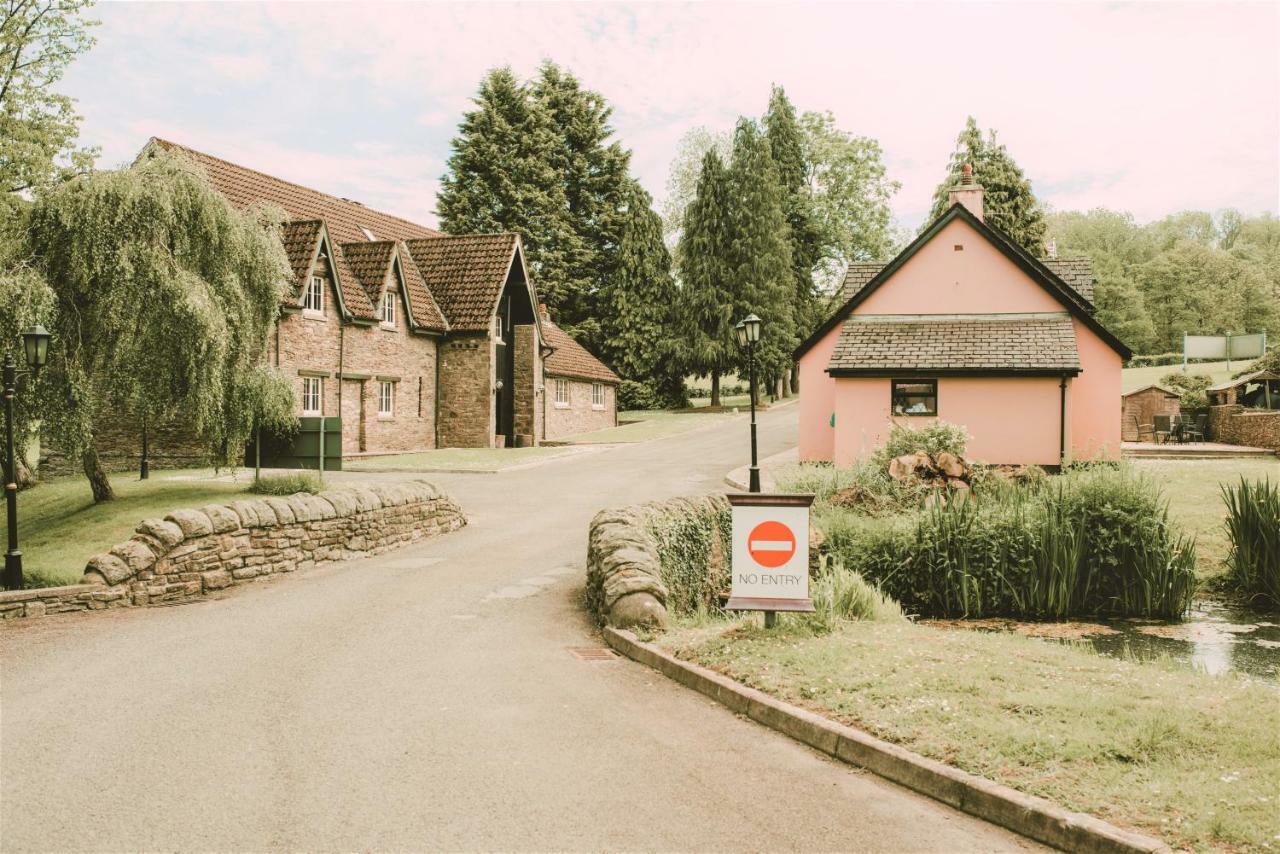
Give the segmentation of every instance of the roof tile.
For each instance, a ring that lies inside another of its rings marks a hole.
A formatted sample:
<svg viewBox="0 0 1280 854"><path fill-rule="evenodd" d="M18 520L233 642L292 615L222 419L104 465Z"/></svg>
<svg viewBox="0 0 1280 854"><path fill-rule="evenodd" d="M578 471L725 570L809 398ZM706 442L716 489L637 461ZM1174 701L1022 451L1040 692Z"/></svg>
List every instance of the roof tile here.
<svg viewBox="0 0 1280 854"><path fill-rule="evenodd" d="M554 350L544 361L545 371L548 375L584 379L616 384L622 382L617 375L570 336L544 316L542 322L544 339Z"/></svg>
<svg viewBox="0 0 1280 854"><path fill-rule="evenodd" d="M517 240L516 234L501 234L442 236L406 241L409 252L420 272L426 288L435 298L451 329L457 331L487 331L494 311L503 288Z"/></svg>

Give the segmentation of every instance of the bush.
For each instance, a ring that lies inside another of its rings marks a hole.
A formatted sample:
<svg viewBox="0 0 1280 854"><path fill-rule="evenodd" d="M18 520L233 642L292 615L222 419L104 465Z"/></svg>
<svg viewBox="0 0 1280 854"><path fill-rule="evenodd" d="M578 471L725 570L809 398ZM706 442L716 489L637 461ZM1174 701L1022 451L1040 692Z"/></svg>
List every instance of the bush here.
<svg viewBox="0 0 1280 854"><path fill-rule="evenodd" d="M257 494L277 496L287 496L299 493L318 494L323 488L321 481L314 475L302 472L294 474L273 475L256 478L249 488L249 492Z"/></svg>
<svg viewBox="0 0 1280 854"><path fill-rule="evenodd" d="M1051 485L1027 489L1004 488L966 500L940 502L913 520L865 521L819 514L830 552L905 606L929 617L1007 617L1058 619L1079 615L1111 615L1177 619L1188 609L1195 589L1195 543L1176 534L1157 488L1127 471L1097 471L1057 477Z"/></svg>
<svg viewBox="0 0 1280 854"><path fill-rule="evenodd" d="M1205 408L1209 405L1206 389L1213 384L1213 379L1207 374L1186 374L1179 372L1171 372L1163 376L1160 380L1160 384L1179 394L1182 409L1189 410Z"/></svg>
<svg viewBox="0 0 1280 854"><path fill-rule="evenodd" d="M623 380L618 387L617 396L617 407L618 411L639 410L651 410L683 408L688 405L682 384L677 384L669 389L665 389L657 382L650 380L643 381Z"/></svg>
<svg viewBox="0 0 1280 854"><path fill-rule="evenodd" d="M856 572L846 568L842 562L822 556L819 560L818 571L810 581L809 590L815 609L814 622L823 630L830 631L840 622L861 620L880 621L900 621L904 619L900 606Z"/></svg>
<svg viewBox="0 0 1280 854"><path fill-rule="evenodd" d="M1227 561L1230 583L1253 602L1271 608L1280 607L1280 484L1272 484L1269 479L1252 483L1242 478L1238 486L1222 486L1223 495L1228 511L1226 523L1230 545Z"/></svg>
<svg viewBox="0 0 1280 854"><path fill-rule="evenodd" d="M666 607L670 613L683 615L721 611L720 598L730 587L731 537L731 514L727 504L718 510L677 504L670 511L654 517L647 526L655 542L662 582L667 589Z"/></svg>
<svg viewBox="0 0 1280 854"><path fill-rule="evenodd" d="M872 461L880 468L887 469L889 462L896 457L923 451L933 456L943 451L963 458L969 435L964 427L939 420L919 427L905 426L895 423L891 427L887 442L872 456Z"/></svg>
<svg viewBox="0 0 1280 854"><path fill-rule="evenodd" d="M871 515L880 515L899 512L905 509L918 509L932 490L926 483L914 480L896 481L888 476L886 468L869 461L856 461L849 466L839 467L823 464L806 463L783 468L775 476L780 491L791 493L811 493L815 495L815 507L832 504L849 511Z"/></svg>

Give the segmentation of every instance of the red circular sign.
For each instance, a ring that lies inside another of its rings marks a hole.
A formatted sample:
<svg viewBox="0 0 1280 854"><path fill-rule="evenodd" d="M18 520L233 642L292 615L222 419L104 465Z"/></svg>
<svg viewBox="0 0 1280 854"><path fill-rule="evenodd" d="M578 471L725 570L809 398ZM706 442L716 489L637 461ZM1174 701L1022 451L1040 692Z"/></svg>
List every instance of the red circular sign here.
<svg viewBox="0 0 1280 854"><path fill-rule="evenodd" d="M771 520L760 523L750 532L747 544L750 555L756 563L765 568L777 568L788 562L796 552L795 536L789 527L780 522Z"/></svg>

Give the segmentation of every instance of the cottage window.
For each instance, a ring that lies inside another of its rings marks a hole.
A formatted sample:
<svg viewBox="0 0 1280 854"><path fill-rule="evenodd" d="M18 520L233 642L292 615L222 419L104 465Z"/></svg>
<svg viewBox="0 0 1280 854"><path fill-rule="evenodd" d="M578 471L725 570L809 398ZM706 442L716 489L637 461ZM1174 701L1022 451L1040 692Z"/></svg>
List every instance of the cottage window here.
<svg viewBox="0 0 1280 854"><path fill-rule="evenodd" d="M604 385L598 382L592 383L592 405L593 409L601 410L605 408L605 396Z"/></svg>
<svg viewBox="0 0 1280 854"><path fill-rule="evenodd" d="M394 415L394 390L395 383L391 381L381 381L379 385L378 412L379 417L389 418Z"/></svg>
<svg viewBox="0 0 1280 854"><path fill-rule="evenodd" d="M389 326L394 327L396 322L396 295L393 291L387 290L383 295L381 311L381 321L384 326Z"/></svg>
<svg viewBox="0 0 1280 854"><path fill-rule="evenodd" d="M926 380L892 380L891 402L893 415L918 416L937 416L937 379Z"/></svg>
<svg viewBox="0 0 1280 854"><path fill-rule="evenodd" d="M304 311L309 314L323 314L324 308L323 298L324 294L324 280L319 277L312 277L305 293L303 305Z"/></svg>
<svg viewBox="0 0 1280 854"><path fill-rule="evenodd" d="M567 379L555 379L555 403L557 407L568 407L570 402L569 393L569 384Z"/></svg>
<svg viewBox="0 0 1280 854"><path fill-rule="evenodd" d="M323 380L319 377L303 377L302 402L303 415L317 416L322 414L323 387Z"/></svg>

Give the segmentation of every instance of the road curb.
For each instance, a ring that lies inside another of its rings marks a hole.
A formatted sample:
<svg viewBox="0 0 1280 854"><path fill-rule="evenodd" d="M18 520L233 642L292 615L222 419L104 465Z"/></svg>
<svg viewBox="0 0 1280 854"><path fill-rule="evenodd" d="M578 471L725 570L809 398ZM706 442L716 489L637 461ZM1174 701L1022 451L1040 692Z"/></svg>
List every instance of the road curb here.
<svg viewBox="0 0 1280 854"><path fill-rule="evenodd" d="M1099 852L1170 852L1161 840L1120 828L1088 815L1068 811L1055 804L968 773L782 701L701 666L681 660L625 630L605 626L604 637L609 647L720 703L734 711L846 763L856 765L903 786L1032 839L1063 850Z"/></svg>

